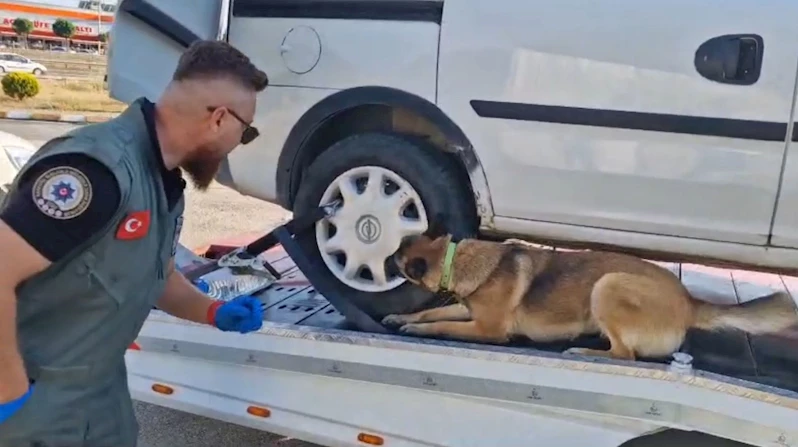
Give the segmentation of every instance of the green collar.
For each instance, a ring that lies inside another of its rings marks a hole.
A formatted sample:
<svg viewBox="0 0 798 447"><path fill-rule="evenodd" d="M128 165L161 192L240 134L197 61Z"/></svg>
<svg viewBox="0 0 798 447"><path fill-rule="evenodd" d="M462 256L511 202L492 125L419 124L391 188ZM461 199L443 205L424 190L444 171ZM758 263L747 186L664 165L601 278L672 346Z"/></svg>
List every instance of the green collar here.
<svg viewBox="0 0 798 447"><path fill-rule="evenodd" d="M444 291L448 290L451 284L453 261L457 245L455 242L449 242L446 251L442 268L440 283L440 289Z"/></svg>

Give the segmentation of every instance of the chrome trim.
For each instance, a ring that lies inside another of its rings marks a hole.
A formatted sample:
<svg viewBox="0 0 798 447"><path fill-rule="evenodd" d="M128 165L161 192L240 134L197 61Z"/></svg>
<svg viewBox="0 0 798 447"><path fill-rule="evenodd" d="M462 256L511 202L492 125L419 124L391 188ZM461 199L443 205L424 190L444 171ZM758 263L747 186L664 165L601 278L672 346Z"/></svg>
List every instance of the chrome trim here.
<svg viewBox="0 0 798 447"><path fill-rule="evenodd" d="M216 36L216 40L228 41L229 24L230 20L230 16L232 9L232 4L233 0L221 0L220 4L220 8L217 32Z"/></svg>

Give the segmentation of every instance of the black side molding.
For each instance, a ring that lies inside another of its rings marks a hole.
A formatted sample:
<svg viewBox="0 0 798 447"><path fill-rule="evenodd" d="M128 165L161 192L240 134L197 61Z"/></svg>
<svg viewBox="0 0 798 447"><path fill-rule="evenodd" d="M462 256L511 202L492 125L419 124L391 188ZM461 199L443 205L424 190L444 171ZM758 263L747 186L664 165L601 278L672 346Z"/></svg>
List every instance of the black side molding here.
<svg viewBox="0 0 798 447"><path fill-rule="evenodd" d="M787 123L695 116L599 109L476 100L471 100L470 104L479 117L493 118L613 128L732 138L765 141L785 141L787 133ZM793 141L798 135L798 128L793 133Z"/></svg>
<svg viewBox="0 0 798 447"><path fill-rule="evenodd" d="M195 41L202 38L156 7L144 0L123 0L119 6L120 11L126 12L185 48Z"/></svg>
<svg viewBox="0 0 798 447"><path fill-rule="evenodd" d="M236 0L233 4L232 15L236 17L281 18L334 19L370 20L414 21L441 23L443 8L443 0Z"/></svg>

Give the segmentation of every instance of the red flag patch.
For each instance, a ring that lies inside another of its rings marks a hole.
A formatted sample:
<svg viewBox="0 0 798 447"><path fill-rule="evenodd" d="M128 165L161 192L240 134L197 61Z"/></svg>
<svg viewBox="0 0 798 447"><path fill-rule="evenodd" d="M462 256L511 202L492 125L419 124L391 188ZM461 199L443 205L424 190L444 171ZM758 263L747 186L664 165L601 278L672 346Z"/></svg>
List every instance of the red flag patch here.
<svg viewBox="0 0 798 447"><path fill-rule="evenodd" d="M149 229L150 223L150 213L149 209L144 211L139 211L128 214L119 225L116 235L116 239L129 240L140 239L146 235Z"/></svg>

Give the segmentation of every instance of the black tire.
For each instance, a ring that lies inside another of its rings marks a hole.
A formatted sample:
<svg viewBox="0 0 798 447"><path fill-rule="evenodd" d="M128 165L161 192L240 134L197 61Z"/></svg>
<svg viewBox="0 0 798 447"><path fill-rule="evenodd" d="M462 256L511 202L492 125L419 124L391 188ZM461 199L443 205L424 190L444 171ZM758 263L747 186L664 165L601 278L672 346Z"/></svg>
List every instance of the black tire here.
<svg viewBox="0 0 798 447"><path fill-rule="evenodd" d="M324 192L331 182L346 171L359 166L371 165L389 169L410 183L419 195L429 220L436 216L445 216L444 221L447 230L458 237L474 237L478 226L473 194L466 178L458 169L451 157L420 138L384 133L367 133L350 136L334 144L315 159L303 177L294 205L294 215L306 213L318 206ZM313 230L299 236L297 240L316 268L336 286L336 291L378 322L386 315L400 313L409 313L442 304L440 298L408 282L394 289L383 292L366 292L354 289L342 283L331 273L321 257Z"/></svg>

